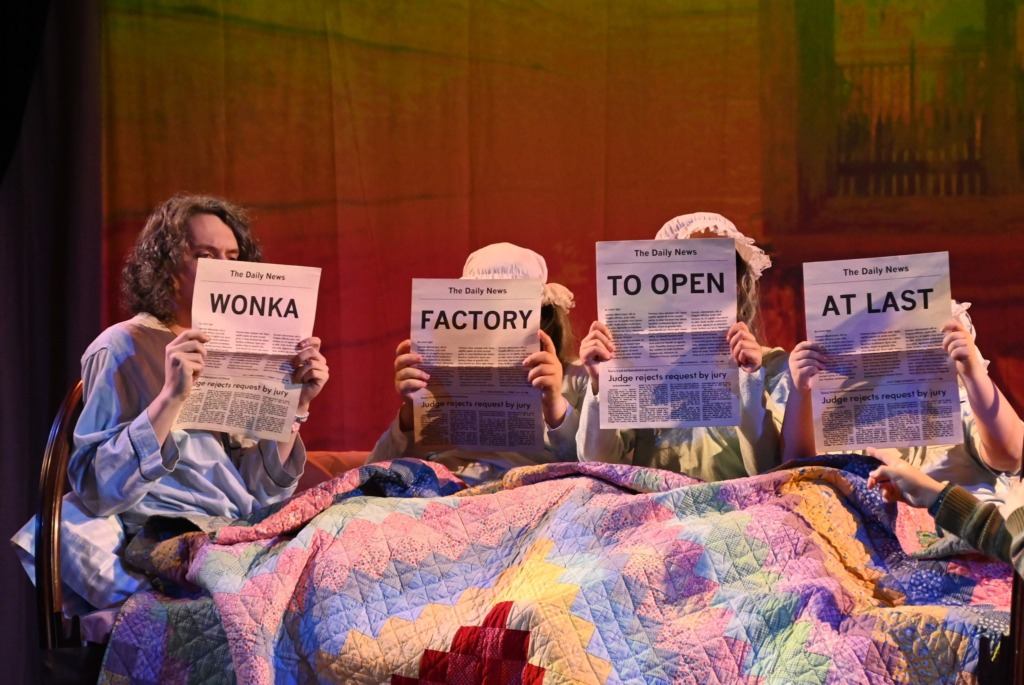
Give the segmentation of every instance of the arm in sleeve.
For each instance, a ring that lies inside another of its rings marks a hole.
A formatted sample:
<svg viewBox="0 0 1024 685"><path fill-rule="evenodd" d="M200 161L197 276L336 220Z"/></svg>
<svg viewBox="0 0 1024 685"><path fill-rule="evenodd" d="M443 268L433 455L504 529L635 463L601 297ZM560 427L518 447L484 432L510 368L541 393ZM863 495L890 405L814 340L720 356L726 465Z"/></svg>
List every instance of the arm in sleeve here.
<svg viewBox="0 0 1024 685"><path fill-rule="evenodd" d="M961 385L959 389L960 395L960 405L962 426L965 448L970 457L990 473L998 475L1000 471L987 461L982 455L987 453L983 443L983 436L978 424L978 419L970 402L967 397L966 391ZM1013 419L1010 423L1015 424L1019 433L1022 425L1020 419ZM1006 403L1005 399L1000 392L1001 402ZM1018 467L1014 472L1020 472Z"/></svg>
<svg viewBox="0 0 1024 685"><path fill-rule="evenodd" d="M560 425L555 428L545 427L545 444L555 456L557 461L577 461L577 435L580 423L580 412L585 392L589 389L589 376L579 363L568 365L565 369L563 375L562 396L567 400L567 411Z"/></svg>
<svg viewBox="0 0 1024 685"><path fill-rule="evenodd" d="M1005 561L1011 561L1011 537L996 503L991 501L980 501L960 486L953 486L942 500L935 517L938 526L955 534L976 549L988 556ZM1014 514L1020 514L1024 520L1024 510L1019 510ZM1019 546L1023 540L1017 540Z"/></svg>
<svg viewBox="0 0 1024 685"><path fill-rule="evenodd" d="M282 500L293 494L306 463L306 451L300 436L296 435L292 450L286 462L281 463L278 442L270 440L262 440L258 441L230 438L228 446L248 491L263 506Z"/></svg>
<svg viewBox="0 0 1024 685"><path fill-rule="evenodd" d="M149 399L140 394L138 384L132 384L109 349L102 348L83 361L84 407L74 432L74 451L69 461L68 474L72 488L89 511L98 516L118 514L128 510L141 501L160 478L172 472L177 464L179 456L173 439L167 439L162 447L155 434L146 409Z"/></svg>
<svg viewBox="0 0 1024 685"><path fill-rule="evenodd" d="M740 369L740 418L738 447L747 475L757 475L782 463L782 441L786 403L789 398L792 385L788 367L788 355L779 348L763 349L763 365L752 375ZM795 413L790 420L796 420Z"/></svg>
<svg viewBox="0 0 1024 685"><path fill-rule="evenodd" d="M588 389L584 396L583 404L580 412L579 427L577 434L577 454L579 461L597 461L609 463L631 463L631 455L634 443L634 430L601 429L600 424L600 410L599 397Z"/></svg>
<svg viewBox="0 0 1024 685"><path fill-rule="evenodd" d="M372 463L413 456L413 431L402 431L399 425L399 420L396 416L387 429L376 442L366 463Z"/></svg>
<svg viewBox="0 0 1024 685"><path fill-rule="evenodd" d="M1024 507L1019 507L1008 515L1005 527L1010 538L1009 549L1009 554L1010 560L1018 574L1024 577Z"/></svg>
<svg viewBox="0 0 1024 685"><path fill-rule="evenodd" d="M990 471L1016 473L1021 470L1024 435L1024 422L988 373L989 363L975 344L972 356L965 362L958 361L958 383L960 391L961 411L964 418L964 440L967 445ZM953 300L952 313L973 340L977 334L967 310L970 303L960 303Z"/></svg>
<svg viewBox="0 0 1024 685"><path fill-rule="evenodd" d="M545 427L545 444L555 456L557 461L577 461L577 433L580 421L578 410L570 403L561 424L555 428Z"/></svg>

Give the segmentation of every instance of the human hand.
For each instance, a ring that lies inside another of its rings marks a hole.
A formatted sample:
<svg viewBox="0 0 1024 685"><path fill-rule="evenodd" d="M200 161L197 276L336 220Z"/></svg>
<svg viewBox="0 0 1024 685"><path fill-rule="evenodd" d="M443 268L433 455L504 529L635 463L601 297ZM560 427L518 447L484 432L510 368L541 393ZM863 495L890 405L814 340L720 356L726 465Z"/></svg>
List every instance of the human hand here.
<svg viewBox="0 0 1024 685"><path fill-rule="evenodd" d="M958 374L964 378L980 371L985 372L984 365L980 363L980 355L977 351L973 337L963 324L955 318L951 318L939 329L945 334L942 344L944 349L956 365Z"/></svg>
<svg viewBox="0 0 1024 685"><path fill-rule="evenodd" d="M813 387L815 378L819 372L825 369L827 358L825 350L820 344L804 340L797 344L789 356L788 362L791 375L797 389L803 392L809 392Z"/></svg>
<svg viewBox="0 0 1024 685"><path fill-rule="evenodd" d="M423 362L423 357L417 353L411 352L411 340L407 339L400 343L396 351L396 358L394 364L394 384L396 392L405 402L411 402L412 395L417 391L426 387L430 376L427 372L417 366Z"/></svg>
<svg viewBox="0 0 1024 685"><path fill-rule="evenodd" d="M165 373L164 384L161 392L168 400L179 404L184 402L188 397L195 379L201 374L205 364L206 351L204 343L209 341L209 336L198 329L188 329L179 334L174 340L165 347Z"/></svg>
<svg viewBox="0 0 1024 685"><path fill-rule="evenodd" d="M297 411L300 415L307 414L310 402L318 395L329 378L329 369L325 358L320 351L321 341L318 337L310 337L299 342L296 347L300 351L292 358L292 363L295 370L292 377L293 383L302 384Z"/></svg>
<svg viewBox="0 0 1024 685"><path fill-rule="evenodd" d="M615 346L611 332L605 324L599 321L594 321L591 325L588 334L581 340L579 355L590 376L592 392L596 394L598 391L601 362L610 360L615 357Z"/></svg>
<svg viewBox="0 0 1024 685"><path fill-rule="evenodd" d="M539 334L541 349L537 352L532 353L524 359L523 365L530 369L527 380L536 388L541 389L542 409L547 426L554 427L560 425L565 415L567 407L567 402L562 395L563 369L557 354L554 343L548 334L541 330Z"/></svg>
<svg viewBox="0 0 1024 685"><path fill-rule="evenodd" d="M931 506L936 500L945 486L922 471L903 460L894 449L885 449L867 448L866 453L882 462L880 466L869 473L868 487L880 489L884 501L890 503L902 501L912 506L926 508Z"/></svg>
<svg viewBox="0 0 1024 685"><path fill-rule="evenodd" d="M740 321L732 325L728 330L726 335L730 348L731 357L744 372L751 373L757 372L761 368L763 354L761 346L745 322Z"/></svg>

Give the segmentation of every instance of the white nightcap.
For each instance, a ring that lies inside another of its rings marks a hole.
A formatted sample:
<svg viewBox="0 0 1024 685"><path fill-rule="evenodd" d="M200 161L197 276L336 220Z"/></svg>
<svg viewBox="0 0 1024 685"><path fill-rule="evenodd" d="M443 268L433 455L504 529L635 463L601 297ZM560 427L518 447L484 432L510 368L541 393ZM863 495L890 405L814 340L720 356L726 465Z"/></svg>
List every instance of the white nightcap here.
<svg viewBox="0 0 1024 685"><path fill-rule="evenodd" d="M574 297L572 292L560 283L547 283L548 273L545 259L539 254L531 250L506 242L487 245L470 254L465 263L462 278L467 279L536 279L544 283L544 291L541 304L552 304L567 310L574 306Z"/></svg>
<svg viewBox="0 0 1024 685"><path fill-rule="evenodd" d="M757 247L753 239L742 234L730 220L719 214L710 212L699 212L679 216L665 223L656 235L654 239L684 239L705 231L735 240L737 251L746 264L754 279L759 279L763 272L771 266L771 260L761 248Z"/></svg>

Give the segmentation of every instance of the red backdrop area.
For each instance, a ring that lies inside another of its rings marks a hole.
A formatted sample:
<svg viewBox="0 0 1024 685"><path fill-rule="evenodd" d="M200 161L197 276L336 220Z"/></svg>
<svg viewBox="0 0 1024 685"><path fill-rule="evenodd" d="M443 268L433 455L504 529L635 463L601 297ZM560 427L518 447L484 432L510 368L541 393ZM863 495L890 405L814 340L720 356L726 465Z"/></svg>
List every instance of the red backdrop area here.
<svg viewBox="0 0 1024 685"><path fill-rule="evenodd" d="M755 236L761 232L756 3L735 3L725 12L609 2L529 3L111 3L105 9L105 83L106 324L122 318L115 299L119 265L152 206L178 191L223 195L252 209L268 261L319 266L323 272L316 326L333 374L303 434L315 448L369 449L399 406L391 382L394 348L408 333L412 277L459 277L466 254L490 242L511 241L544 254L552 277L576 292L576 326L583 332L594 317L594 241L651 237L665 220L695 210L719 210Z"/></svg>
<svg viewBox="0 0 1024 685"><path fill-rule="evenodd" d="M986 353L1012 372L1023 367L1013 346L1019 337L1022 300L1005 240L1020 233L1021 195L1004 193L1002 198L830 198L826 189L834 169L835 113L829 104L834 84L833 5L826 3L576 1L553 3L281 2L164 1L144 4L125 0L104 3L104 78L105 324L121 319L115 292L121 260L153 205L182 191L218 194L250 207L269 261L320 266L323 274L316 326L333 374L303 434L313 448L369 449L398 408L391 381L394 348L408 333L411 278L459 276L466 254L490 242L512 241L545 255L553 278L576 292L578 334L595 318L594 241L651 238L665 220L691 211L717 211L729 217L747 234L774 246L778 265L763 279L767 342L789 348L802 336L800 265L803 261L950 250L955 296L974 301Z"/></svg>

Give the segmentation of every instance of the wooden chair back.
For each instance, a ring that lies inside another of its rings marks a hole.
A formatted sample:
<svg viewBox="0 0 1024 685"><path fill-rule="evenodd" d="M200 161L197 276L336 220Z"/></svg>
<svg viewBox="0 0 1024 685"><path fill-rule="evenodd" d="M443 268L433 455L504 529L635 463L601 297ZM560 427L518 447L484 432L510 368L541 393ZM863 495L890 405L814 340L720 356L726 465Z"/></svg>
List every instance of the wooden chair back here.
<svg viewBox="0 0 1024 685"><path fill-rule="evenodd" d="M60 533L63 497L67 488L67 467L73 444L73 432L82 408L82 382L78 381L67 393L53 421L44 453L40 479L36 539L36 590L41 649L48 650L65 647L80 646L82 642L77 621L68 622L64 616L60 568Z"/></svg>

